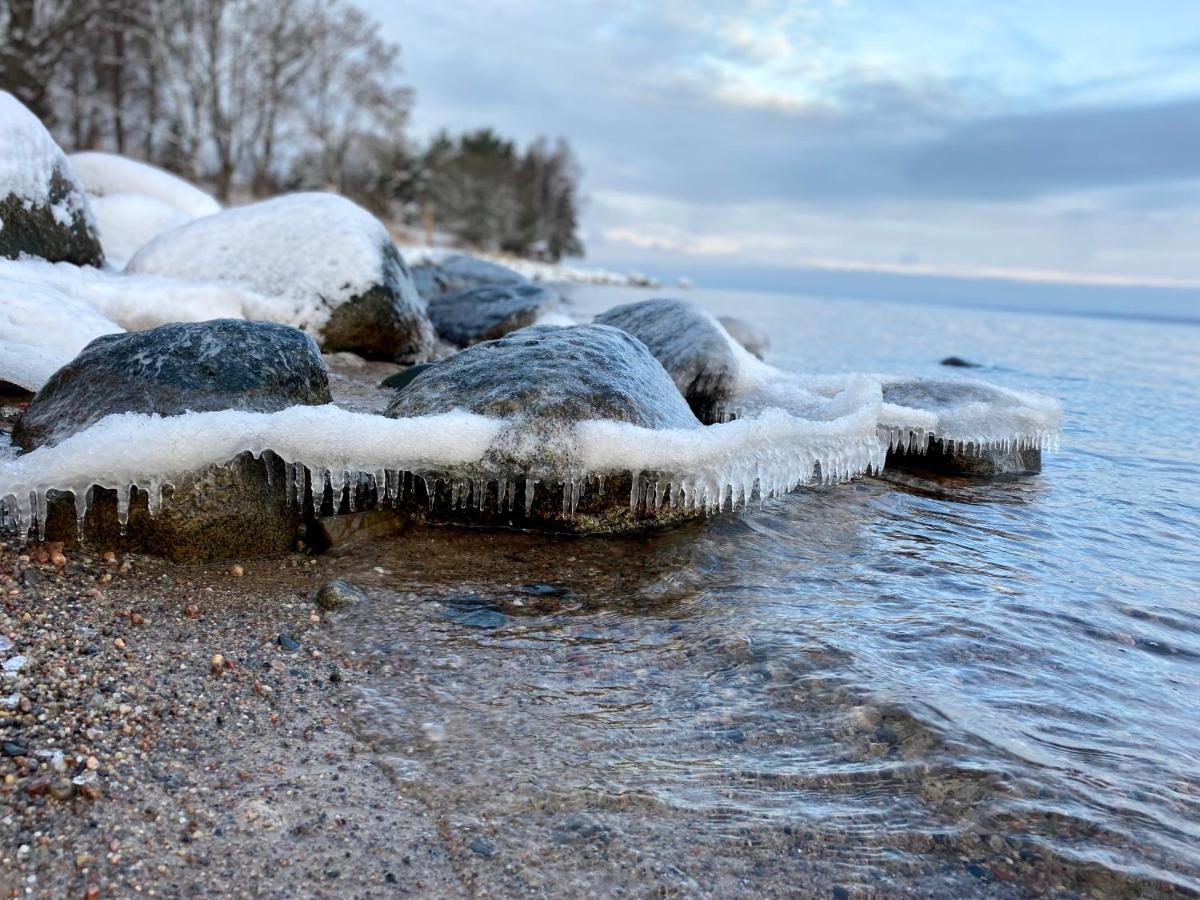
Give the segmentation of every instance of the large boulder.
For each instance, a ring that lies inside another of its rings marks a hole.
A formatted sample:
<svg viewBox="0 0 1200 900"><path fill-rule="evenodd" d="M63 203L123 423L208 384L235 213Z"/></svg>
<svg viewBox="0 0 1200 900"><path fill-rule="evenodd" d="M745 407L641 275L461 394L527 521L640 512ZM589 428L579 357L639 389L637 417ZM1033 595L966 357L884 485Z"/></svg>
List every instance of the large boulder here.
<svg viewBox="0 0 1200 900"><path fill-rule="evenodd" d="M414 265L411 271L418 293L427 302L448 294L456 294L476 287L502 285L520 285L529 283L525 277L514 271L499 264L464 254L455 254L428 258Z"/></svg>
<svg viewBox="0 0 1200 900"><path fill-rule="evenodd" d="M104 256L86 197L67 158L38 119L11 94L0 90L0 257L13 259L29 256L84 265L103 266Z"/></svg>
<svg viewBox="0 0 1200 900"><path fill-rule="evenodd" d="M385 414L390 417L425 416L459 409L504 420L506 424L483 460L484 477L511 486L503 505L496 490L464 512L454 501L453 484L478 478L479 473L443 472L425 480L435 493L432 502L423 488L414 499L440 517L501 524L512 523L572 532L614 532L664 523L696 512L648 504L633 509L630 503L631 481L628 473L615 473L606 481L582 480L575 454L575 428L579 423L600 420L627 423L649 429L697 429L701 427L664 371L641 342L620 330L601 325L561 327L542 325L519 330L497 340L477 344L423 371L393 399Z"/></svg>
<svg viewBox="0 0 1200 900"><path fill-rule="evenodd" d="M14 442L27 452L59 443L108 414L126 412L153 413L162 416L225 409L272 412L300 404L330 403L325 365L313 340L298 330L280 325L227 320L169 325L145 332L104 336L93 341L39 391L14 429ZM120 522L117 492L96 486L82 537L97 546L155 553L185 564L281 552L293 547L300 511L288 504L287 469L277 457L241 455L228 465L207 467L173 488L153 516L149 511L159 498L135 491L125 525ZM76 538L76 509L71 497L51 494L47 538L69 540Z"/></svg>
<svg viewBox="0 0 1200 900"><path fill-rule="evenodd" d="M534 324L544 315L558 310L560 306L558 295L550 289L530 283L505 285L489 285L472 288L458 293L440 296L428 302L428 312L439 337L453 345L461 347L501 337L508 333Z"/></svg>
<svg viewBox="0 0 1200 900"><path fill-rule="evenodd" d="M673 299L654 299L613 308L596 317L595 322L620 329L638 338L666 370L696 416L707 425L719 422L726 416L728 405L734 394L739 369L738 350L723 326L710 314L691 302Z"/></svg>
<svg viewBox="0 0 1200 900"><path fill-rule="evenodd" d="M260 316L295 325L313 334L326 352L351 351L365 357L409 364L427 359L435 349L434 332L405 265L383 224L354 203L332 194L304 193L279 197L201 218L158 236L134 256L126 266L127 273L169 275L247 288L276 302Z"/></svg>
<svg viewBox="0 0 1200 900"><path fill-rule="evenodd" d="M190 217L176 208L149 196L130 193L116 193L89 199L105 255L111 266L121 268L142 247L158 235L191 221Z"/></svg>

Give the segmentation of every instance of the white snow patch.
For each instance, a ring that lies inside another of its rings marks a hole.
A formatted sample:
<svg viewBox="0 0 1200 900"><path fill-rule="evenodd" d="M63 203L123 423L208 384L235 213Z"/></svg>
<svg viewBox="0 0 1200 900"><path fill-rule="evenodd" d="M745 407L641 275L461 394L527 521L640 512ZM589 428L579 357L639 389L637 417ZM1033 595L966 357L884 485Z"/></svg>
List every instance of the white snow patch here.
<svg viewBox="0 0 1200 900"><path fill-rule="evenodd" d="M102 335L122 332L122 328L97 312L87 303L37 278L9 277L11 271L20 272L25 264L0 261L0 381L10 382L30 391L37 391L55 371L75 357L91 340Z"/></svg>
<svg viewBox="0 0 1200 900"><path fill-rule="evenodd" d="M109 265L119 269L143 246L159 234L189 222L192 217L177 208L148 195L129 193L113 193L91 198L90 203L96 220L102 247Z"/></svg>
<svg viewBox="0 0 1200 900"><path fill-rule="evenodd" d="M70 160L86 192L99 198L117 194L140 194L154 199L184 213L190 218L197 218L221 212L221 205L210 196L186 181L157 167L118 155L92 151L71 154Z"/></svg>
<svg viewBox="0 0 1200 900"><path fill-rule="evenodd" d="M299 193L231 209L192 222L158 236L136 254L126 266L126 273L163 275L235 286L277 300L270 316L252 316L298 326L317 337L334 308L379 283L382 275L383 248L393 245L385 227L369 213L348 200L331 194ZM421 302L410 284L407 300L418 306Z"/></svg>

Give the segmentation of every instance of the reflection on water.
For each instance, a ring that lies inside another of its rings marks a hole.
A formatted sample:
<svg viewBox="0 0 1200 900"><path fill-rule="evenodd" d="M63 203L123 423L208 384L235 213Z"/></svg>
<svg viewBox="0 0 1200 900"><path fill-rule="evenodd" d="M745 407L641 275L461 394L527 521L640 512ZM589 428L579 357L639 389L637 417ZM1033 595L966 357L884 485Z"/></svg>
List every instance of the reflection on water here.
<svg viewBox="0 0 1200 900"><path fill-rule="evenodd" d="M566 883L583 892L650 884L683 894L897 892L927 895L1138 894L1200 889L1200 610L1196 604L1198 389L1200 329L902 308L883 323L875 306L847 304L835 318L823 304L740 299L738 314L771 324L794 368L810 346L814 370L851 357L860 369L916 371L950 352L1005 365L983 377L1056 394L1067 410L1063 451L1048 457L1043 477L992 484L865 481L802 492L748 513L636 538L571 540L484 531L418 530L347 557L344 569L374 600L335 619L334 638L371 664L374 677L358 698L358 724L399 786L513 866L514 891ZM1036 325L1036 347L1022 339Z"/></svg>

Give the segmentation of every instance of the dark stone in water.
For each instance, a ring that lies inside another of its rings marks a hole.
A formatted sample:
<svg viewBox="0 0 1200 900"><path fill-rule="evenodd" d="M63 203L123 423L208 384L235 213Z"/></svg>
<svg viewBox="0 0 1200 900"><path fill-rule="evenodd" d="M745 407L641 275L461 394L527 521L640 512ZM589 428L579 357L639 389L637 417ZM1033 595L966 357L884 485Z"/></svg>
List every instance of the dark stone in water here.
<svg viewBox="0 0 1200 900"><path fill-rule="evenodd" d="M672 299L654 299L613 308L595 318L596 323L618 328L638 338L664 367L698 419L707 425L719 422L733 392L738 365L725 330L712 316L691 302Z"/></svg>
<svg viewBox="0 0 1200 900"><path fill-rule="evenodd" d="M764 352L770 347L770 339L766 330L757 325L735 317L725 316L719 316L718 320L728 333L744 348L758 358L762 360Z"/></svg>
<svg viewBox="0 0 1200 900"><path fill-rule="evenodd" d="M977 453L972 449L959 451L935 438L930 438L924 453L900 449L888 450L883 475L887 476L889 470L898 470L920 474L946 475L985 479L1003 476L1035 475L1041 473L1041 450L1037 448L1015 449L984 449Z"/></svg>
<svg viewBox="0 0 1200 900"><path fill-rule="evenodd" d="M439 297L486 285L512 285L529 284L528 280L514 271L496 263L463 254L449 256L437 262L427 262L413 266L410 271L418 293L427 303Z"/></svg>
<svg viewBox="0 0 1200 900"><path fill-rule="evenodd" d="M950 356L940 360L941 366L968 368L981 368L980 364L974 363L957 356Z"/></svg>
<svg viewBox="0 0 1200 900"><path fill-rule="evenodd" d="M461 409L510 421L486 455L483 468L493 480L481 514L477 498L465 509L452 508L449 482L478 476L473 472L445 472L414 486L414 508L424 508L433 490L432 516L493 524L522 524L571 532L622 531L686 517L684 510L629 508L631 485L629 474L615 473L601 489L599 481L584 481L575 516L565 512L559 485L562 474L572 470L571 439L574 427L580 422L605 419L653 429L701 427L663 369L639 340L622 331L599 324L568 327L534 326L470 348L421 372L392 402L385 414L391 417L431 415ZM495 478L510 478L507 510L497 510ZM526 478L541 480L530 513L525 516L524 495Z"/></svg>
<svg viewBox="0 0 1200 900"><path fill-rule="evenodd" d="M285 651L292 652L299 650L302 645L293 638L286 634L279 634L276 640L277 644Z"/></svg>
<svg viewBox="0 0 1200 900"><path fill-rule="evenodd" d="M323 585L318 591L315 597L315 602L318 607L327 611L337 610L353 605L366 602L368 598L365 592L354 585L339 579L334 579Z"/></svg>
<svg viewBox="0 0 1200 900"><path fill-rule="evenodd" d="M312 339L296 329L268 323L216 320L203 323L169 325L146 332L104 336L93 341L71 363L59 370L37 394L14 431L14 441L26 451L58 443L111 413L134 412L172 416L186 412L234 409L268 413L301 404L330 403L325 365ZM245 452L225 466L212 466L194 474L192 480L164 490L164 505L155 517L149 514L147 493L137 490L131 500L128 526L122 529L117 520L117 491L94 487L92 506L84 526L84 540L107 549L139 550L187 564L283 552L292 548L300 511L287 503L287 468L270 453L258 459ZM75 508L68 495L51 492L46 538L73 541L76 536Z"/></svg>
<svg viewBox="0 0 1200 900"><path fill-rule="evenodd" d="M485 858L489 858L495 855L495 848L488 842L481 838L475 838L469 845L471 851Z"/></svg>
<svg viewBox="0 0 1200 900"><path fill-rule="evenodd" d="M457 346L465 346L501 337L510 332L533 324L544 313L552 311L559 307L559 296L550 289L530 283L480 286L457 293L444 295L429 301L428 312L439 337Z"/></svg>
<svg viewBox="0 0 1200 900"><path fill-rule="evenodd" d="M401 390L406 387L418 375L433 364L417 364L395 373L382 380L379 386L396 390Z"/></svg>

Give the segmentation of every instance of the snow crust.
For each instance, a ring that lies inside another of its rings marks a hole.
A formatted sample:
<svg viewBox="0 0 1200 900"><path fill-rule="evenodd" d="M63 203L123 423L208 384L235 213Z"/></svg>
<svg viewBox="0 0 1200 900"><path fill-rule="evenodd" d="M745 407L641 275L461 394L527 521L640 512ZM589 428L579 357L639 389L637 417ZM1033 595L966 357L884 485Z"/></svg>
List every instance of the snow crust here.
<svg viewBox="0 0 1200 900"><path fill-rule="evenodd" d="M533 282L548 284L586 284L643 287L658 287L658 281L636 272L621 273L597 267L579 266L522 259L505 255L487 253L469 254L457 249L419 244L402 244L400 249L408 265L436 264L452 256L472 255L503 266Z"/></svg>
<svg viewBox="0 0 1200 900"><path fill-rule="evenodd" d="M93 151L74 153L69 158L86 192L95 197L106 197L116 194L138 194L154 199L183 213L189 218L197 218L221 212L221 205L206 193L180 178L157 167L118 155Z"/></svg>
<svg viewBox="0 0 1200 900"><path fill-rule="evenodd" d="M118 333L124 330L83 301L40 279L8 277L8 272L23 265L0 260L0 381L10 382L30 391L37 391L55 371L72 359L93 339L106 334Z"/></svg>
<svg viewBox="0 0 1200 900"><path fill-rule="evenodd" d="M104 271L90 267L78 267L68 263L51 263L39 260L0 261L0 280L21 285L31 292L43 286L55 292L53 297L67 297L69 301L87 306L125 330L138 331L173 322L191 322L222 318L285 321L291 305L274 298L261 296L252 292L211 282L189 281L158 276L138 276ZM46 309L55 302L48 294L40 303Z"/></svg>
<svg viewBox="0 0 1200 900"><path fill-rule="evenodd" d="M113 193L94 197L90 201L106 260L112 267L120 269L143 246L159 234L189 222L192 217L175 207L148 195L129 193Z"/></svg>
<svg viewBox="0 0 1200 900"><path fill-rule="evenodd" d="M316 336L327 322L334 308L382 281L384 248L394 246L386 229L375 217L348 200L332 194L297 193L223 211L161 234L136 253L126 266L126 273L170 276L231 286L276 299L271 316L253 316L300 327ZM413 289L411 302L420 303Z"/></svg>
<svg viewBox="0 0 1200 900"><path fill-rule="evenodd" d="M67 227L76 215L82 214L86 222L91 222L91 213L83 193L72 191L55 205L50 206L50 191L52 179L57 170L68 180L74 180L76 176L70 162L43 125L24 105L8 92L0 91L0 200L12 193L26 200L28 204L49 206L56 221ZM0 230L5 226L0 220Z"/></svg>

